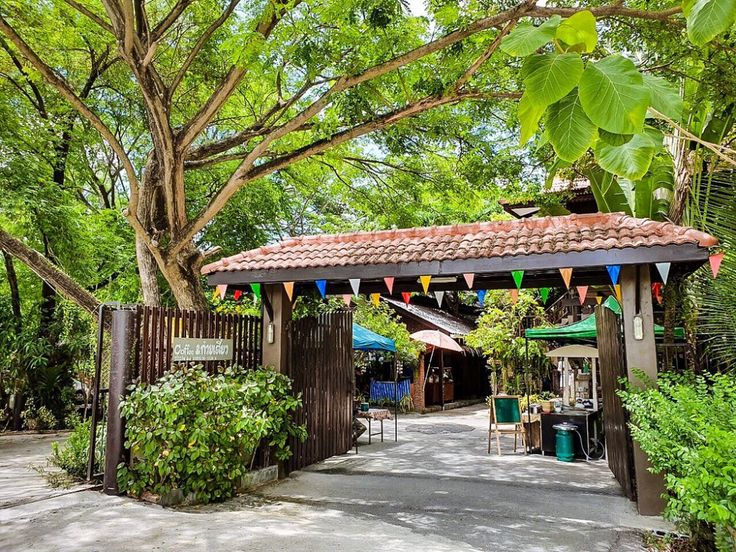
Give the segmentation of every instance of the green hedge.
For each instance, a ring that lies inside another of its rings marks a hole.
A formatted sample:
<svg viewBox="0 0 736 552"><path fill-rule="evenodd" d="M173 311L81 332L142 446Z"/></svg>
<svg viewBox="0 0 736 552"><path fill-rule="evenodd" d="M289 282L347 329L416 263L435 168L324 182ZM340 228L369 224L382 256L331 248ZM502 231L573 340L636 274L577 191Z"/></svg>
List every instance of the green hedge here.
<svg viewBox="0 0 736 552"><path fill-rule="evenodd" d="M122 404L121 412L126 421L126 446L131 449L131 466L119 468L120 488L137 495L147 491L162 495L179 488L185 495L194 494L197 500L204 503L225 499L234 495L241 476L248 471L257 448L261 444L273 447L276 457L283 460L291 455L287 442L290 436L306 439L306 428L293 423L292 414L301 404L300 397L291 395L291 381L285 376L267 368L245 372L233 367L220 374L210 375L199 366L173 370L155 384L137 386Z"/></svg>
<svg viewBox="0 0 736 552"><path fill-rule="evenodd" d="M625 406L630 411L632 435L652 462L653 471L664 474L667 491L667 516L692 532L697 539L711 540L713 529L718 550L736 551L736 376L721 373L708 378L670 374L661 374L655 387L650 380L644 389L629 388L621 393ZM643 373L638 374L645 381Z"/></svg>

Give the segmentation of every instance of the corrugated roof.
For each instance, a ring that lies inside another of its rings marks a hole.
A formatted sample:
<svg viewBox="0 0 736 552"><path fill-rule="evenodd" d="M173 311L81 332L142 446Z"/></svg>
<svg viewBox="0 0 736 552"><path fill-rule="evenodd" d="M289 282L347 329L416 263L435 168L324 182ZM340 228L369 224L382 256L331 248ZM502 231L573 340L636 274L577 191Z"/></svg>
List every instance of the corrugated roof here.
<svg viewBox="0 0 736 552"><path fill-rule="evenodd" d="M447 333L452 337L463 337L472 331L475 327L469 322L442 310L421 305L417 305L411 303L407 305L403 302L383 297L382 299L400 311L405 311Z"/></svg>

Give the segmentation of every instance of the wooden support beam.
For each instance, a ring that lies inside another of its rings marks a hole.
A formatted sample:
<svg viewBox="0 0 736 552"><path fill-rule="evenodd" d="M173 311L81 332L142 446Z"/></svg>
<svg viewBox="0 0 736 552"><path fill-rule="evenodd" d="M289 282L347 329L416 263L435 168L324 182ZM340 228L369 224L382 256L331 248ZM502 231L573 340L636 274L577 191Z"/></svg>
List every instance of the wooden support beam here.
<svg viewBox="0 0 736 552"><path fill-rule="evenodd" d="M622 304L627 372L629 381L636 385L637 380L633 369L641 370L652 380L657 380L657 364L650 273L649 265L621 267ZM635 440L633 446L638 509L641 515L661 515L665 505L661 496L664 491L663 476L647 471L651 464Z"/></svg>
<svg viewBox="0 0 736 552"><path fill-rule="evenodd" d="M289 352L289 326L292 316L292 304L282 284L268 284L263 286L262 291L264 302L270 304L270 313L264 310L263 327L263 353L262 362L264 366L270 366L281 372L286 371Z"/></svg>

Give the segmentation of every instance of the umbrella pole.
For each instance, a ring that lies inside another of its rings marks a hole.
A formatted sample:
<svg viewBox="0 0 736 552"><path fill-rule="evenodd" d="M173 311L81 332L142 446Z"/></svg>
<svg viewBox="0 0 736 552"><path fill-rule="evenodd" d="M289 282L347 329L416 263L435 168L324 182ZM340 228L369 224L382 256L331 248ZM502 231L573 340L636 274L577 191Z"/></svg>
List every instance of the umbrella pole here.
<svg viewBox="0 0 736 552"><path fill-rule="evenodd" d="M445 406L445 395L444 372L444 351L442 348L440 351L439 363L440 369L440 375L441 397L441 408L444 412Z"/></svg>
<svg viewBox="0 0 736 552"><path fill-rule="evenodd" d="M395 443L398 439L398 377L398 364L397 353L395 353L394 362L394 379L395 387L394 385L395 411L394 415L395 421Z"/></svg>
<svg viewBox="0 0 736 552"><path fill-rule="evenodd" d="M526 382L525 389L526 387L527 409L528 433L526 441L527 452L531 454L532 450L531 441L532 433L530 399L529 386L530 388L529 359L529 340L525 336L525 350ZM540 430L541 432L541 425Z"/></svg>

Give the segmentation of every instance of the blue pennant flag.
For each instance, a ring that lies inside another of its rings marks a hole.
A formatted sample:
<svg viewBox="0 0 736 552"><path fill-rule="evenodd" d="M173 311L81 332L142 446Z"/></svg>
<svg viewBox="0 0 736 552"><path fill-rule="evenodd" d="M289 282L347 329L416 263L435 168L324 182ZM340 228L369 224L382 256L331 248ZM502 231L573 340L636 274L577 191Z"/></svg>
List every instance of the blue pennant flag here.
<svg viewBox="0 0 736 552"><path fill-rule="evenodd" d="M620 265L607 265L607 269L608 273L613 285L618 285L618 283L621 267Z"/></svg>
<svg viewBox="0 0 736 552"><path fill-rule="evenodd" d="M321 280L316 280L316 284L323 299L326 297L326 291L327 281L323 279Z"/></svg>
<svg viewBox="0 0 736 552"><path fill-rule="evenodd" d="M477 297L480 305L483 306L485 297L486 295L486 290L477 290Z"/></svg>

